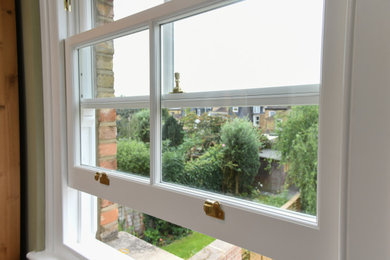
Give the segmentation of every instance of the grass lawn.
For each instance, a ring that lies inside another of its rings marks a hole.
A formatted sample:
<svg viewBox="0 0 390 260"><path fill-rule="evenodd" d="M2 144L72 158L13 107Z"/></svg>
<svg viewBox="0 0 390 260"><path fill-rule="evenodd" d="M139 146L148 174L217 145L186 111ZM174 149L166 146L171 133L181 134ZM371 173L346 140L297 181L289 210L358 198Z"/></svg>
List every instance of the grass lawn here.
<svg viewBox="0 0 390 260"><path fill-rule="evenodd" d="M163 249L181 258L187 259L194 255L206 246L215 240L215 239L206 235L197 232L193 232L193 233L185 237L175 241L172 243L166 246L160 247Z"/></svg>
<svg viewBox="0 0 390 260"><path fill-rule="evenodd" d="M278 207L278 208L282 206L289 200L287 197L287 192L282 192L282 193L274 195L265 195L263 194L258 196L253 200L260 203L273 206Z"/></svg>

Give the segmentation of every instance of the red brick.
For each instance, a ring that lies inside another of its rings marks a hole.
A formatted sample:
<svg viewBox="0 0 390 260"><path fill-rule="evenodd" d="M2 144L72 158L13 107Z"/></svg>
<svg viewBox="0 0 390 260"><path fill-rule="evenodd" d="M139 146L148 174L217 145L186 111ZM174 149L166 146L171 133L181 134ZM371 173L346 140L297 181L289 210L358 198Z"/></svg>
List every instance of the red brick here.
<svg viewBox="0 0 390 260"><path fill-rule="evenodd" d="M109 156L116 155L117 151L117 144L115 143L109 143L105 144L99 144L99 155L100 157L105 156Z"/></svg>
<svg viewBox="0 0 390 260"><path fill-rule="evenodd" d="M99 111L99 122L115 122L116 120L116 110L114 109L102 109L100 110Z"/></svg>
<svg viewBox="0 0 390 260"><path fill-rule="evenodd" d="M100 126L99 129L99 138L100 140L104 140L115 139L116 137L116 127L114 126Z"/></svg>
<svg viewBox="0 0 390 260"><path fill-rule="evenodd" d="M117 208L113 208L112 210L104 212L101 212L100 223L100 225L104 225L115 222L118 220L118 210Z"/></svg>
<svg viewBox="0 0 390 260"><path fill-rule="evenodd" d="M102 199L101 204L101 208L104 208L109 206L113 204L114 204L114 203L108 200L104 199Z"/></svg>
<svg viewBox="0 0 390 260"><path fill-rule="evenodd" d="M117 168L117 160L115 159L110 159L106 160L104 159L100 159L99 162L99 166L103 168L108 169L116 170Z"/></svg>

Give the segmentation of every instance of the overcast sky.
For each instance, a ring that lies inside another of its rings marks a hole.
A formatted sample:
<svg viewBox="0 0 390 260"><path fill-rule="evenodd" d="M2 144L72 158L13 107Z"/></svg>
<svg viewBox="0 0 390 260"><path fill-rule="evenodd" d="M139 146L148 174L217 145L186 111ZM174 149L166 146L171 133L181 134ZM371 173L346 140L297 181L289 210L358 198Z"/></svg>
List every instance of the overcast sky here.
<svg viewBox="0 0 390 260"><path fill-rule="evenodd" d="M233 5L174 22L174 71L181 73L181 87L186 92L251 88L311 84L316 84L320 82L320 68L323 0L247 0ZM149 53L148 32L144 31L114 40L114 58L115 96L122 96L149 95ZM119 19L131 14L162 3L162 0L114 0L114 20Z"/></svg>

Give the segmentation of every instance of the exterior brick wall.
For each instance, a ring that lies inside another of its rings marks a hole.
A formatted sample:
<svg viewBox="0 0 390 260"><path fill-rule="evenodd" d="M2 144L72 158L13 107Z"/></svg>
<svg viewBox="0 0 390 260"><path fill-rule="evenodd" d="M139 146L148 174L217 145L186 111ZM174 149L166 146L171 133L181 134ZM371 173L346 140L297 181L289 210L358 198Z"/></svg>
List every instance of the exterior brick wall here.
<svg viewBox="0 0 390 260"><path fill-rule="evenodd" d="M97 160L100 167L108 169L117 169L117 161L116 157L117 149L116 136L117 132L116 125L116 109L100 109L96 110L97 126ZM98 98L107 97L114 97L113 53L114 53L113 41L108 41L98 44L94 47L95 63L96 92ZM98 198L98 228L96 236L99 240L106 242L118 238L118 205L107 200ZM95 0L95 26L97 26L113 21L113 0Z"/></svg>
<svg viewBox="0 0 390 260"><path fill-rule="evenodd" d="M144 222L144 218L142 213L130 208L122 206L119 206L119 220L122 226L125 231L128 231L134 235L138 235L139 236L143 234L145 230Z"/></svg>

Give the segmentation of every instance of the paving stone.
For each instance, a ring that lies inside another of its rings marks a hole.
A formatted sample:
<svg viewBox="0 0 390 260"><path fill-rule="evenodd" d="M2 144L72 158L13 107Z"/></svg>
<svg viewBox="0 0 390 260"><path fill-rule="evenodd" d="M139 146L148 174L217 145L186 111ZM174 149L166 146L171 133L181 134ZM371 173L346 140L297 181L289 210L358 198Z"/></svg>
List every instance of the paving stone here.
<svg viewBox="0 0 390 260"><path fill-rule="evenodd" d="M106 243L119 251L128 255L136 260L179 260L182 259L166 251L144 241L126 232L121 231L117 234L119 238Z"/></svg>

